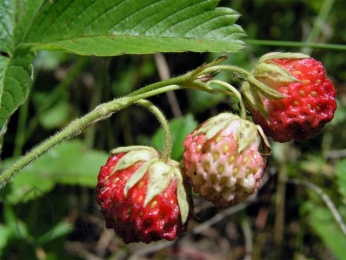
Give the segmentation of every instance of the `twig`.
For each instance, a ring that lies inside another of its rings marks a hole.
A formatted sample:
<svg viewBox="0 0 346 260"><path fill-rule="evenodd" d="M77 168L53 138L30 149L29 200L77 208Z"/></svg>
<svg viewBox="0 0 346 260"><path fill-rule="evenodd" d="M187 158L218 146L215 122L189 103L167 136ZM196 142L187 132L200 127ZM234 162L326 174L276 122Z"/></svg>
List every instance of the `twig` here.
<svg viewBox="0 0 346 260"><path fill-rule="evenodd" d="M159 74L161 80L166 80L170 78L170 74L168 65L166 60L163 54L161 53L156 53L154 57L155 57L155 61ZM174 92L166 92L167 98L173 113L174 117L181 117L182 113L177 100L176 96Z"/></svg>
<svg viewBox="0 0 346 260"><path fill-rule="evenodd" d="M213 217L208 220L197 226L190 231L194 234L196 234L201 233L207 229L211 226L215 224L223 219L228 216L236 213L244 209L251 203L255 201L254 199L241 203L236 205L220 212Z"/></svg>
<svg viewBox="0 0 346 260"><path fill-rule="evenodd" d="M92 260L101 260L103 259L99 257L85 249L82 243L78 242L70 242L72 241L65 243L64 247L65 247L66 250L71 252L73 254L83 259Z"/></svg>
<svg viewBox="0 0 346 260"><path fill-rule="evenodd" d="M109 244L114 237L114 235L113 231L110 231L105 228L97 244L96 245L95 249L97 253L98 256L105 257L106 251Z"/></svg>
<svg viewBox="0 0 346 260"><path fill-rule="evenodd" d="M174 241L161 241L163 242L159 242L134 253L128 260L136 260L140 259L140 256L143 256L157 251L168 247L174 244L176 242Z"/></svg>
<svg viewBox="0 0 346 260"><path fill-rule="evenodd" d="M245 216L244 215L241 221L241 226L244 234L245 244L245 253L244 260L250 260L252 259L253 245L252 235L251 228L249 221L249 219Z"/></svg>
<svg viewBox="0 0 346 260"><path fill-rule="evenodd" d="M346 236L346 226L343 222L342 218L339 212L334 204L330 198L321 188L314 184L310 182L302 180L296 179L292 179L287 182L290 183L298 185L302 185L310 189L316 193L321 196L322 199L325 203L329 209L340 228L345 236Z"/></svg>
<svg viewBox="0 0 346 260"><path fill-rule="evenodd" d="M276 196L276 206L275 210L276 212L275 216L274 231L274 237L276 244L280 247L281 247L283 239L284 227L285 211L285 207L286 181L287 175L286 171L285 166L280 166L280 171L278 174L278 180Z"/></svg>
<svg viewBox="0 0 346 260"><path fill-rule="evenodd" d="M333 150L329 151L326 153L326 157L330 159L335 159L342 158L346 157L346 149L343 149L339 150Z"/></svg>

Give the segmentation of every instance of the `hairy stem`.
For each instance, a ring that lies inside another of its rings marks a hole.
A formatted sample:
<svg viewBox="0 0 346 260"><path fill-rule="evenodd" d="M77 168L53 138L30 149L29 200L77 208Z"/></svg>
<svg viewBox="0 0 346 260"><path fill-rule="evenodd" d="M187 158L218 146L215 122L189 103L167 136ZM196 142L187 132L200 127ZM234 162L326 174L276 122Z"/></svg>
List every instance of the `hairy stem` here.
<svg viewBox="0 0 346 260"><path fill-rule="evenodd" d="M240 116L242 119L246 119L246 108L240 93L236 88L229 84L225 82L218 80L210 80L210 83L212 83L220 85L226 88L231 92L226 94L235 96L238 100L240 105Z"/></svg>
<svg viewBox="0 0 346 260"><path fill-rule="evenodd" d="M160 123L164 133L165 143L165 145L162 158L165 162L166 161L170 158L172 147L172 141L168 123L163 113L154 104L147 100L143 99L139 100L134 103L137 104L146 108L152 113L153 113Z"/></svg>
<svg viewBox="0 0 346 260"><path fill-rule="evenodd" d="M84 129L98 121L103 120L109 117L114 113L123 109L129 106L138 100L169 91L183 88L183 86L177 85L166 85L162 82L161 87L150 91L133 96L133 95L113 100L98 106L92 111L80 118L73 121L61 131L39 144L25 155L21 157L13 164L8 168L4 170L0 176L0 188L3 188L10 179L13 176L23 168L53 147L62 142L80 134ZM180 83L180 78L176 81ZM172 78L170 82L175 82Z"/></svg>
<svg viewBox="0 0 346 260"><path fill-rule="evenodd" d="M208 73L219 71L229 71L233 73L237 73L242 75L246 77L248 77L252 74L250 72L246 70L236 66L232 65L216 65L203 70L203 72L199 74L203 74Z"/></svg>
<svg viewBox="0 0 346 260"><path fill-rule="evenodd" d="M144 87L133 92L126 96L100 105L90 112L82 117L73 121L62 130L36 146L26 154L18 159L16 162L6 169L0 174L0 188L4 187L9 179L23 168L55 146L63 141L78 135L89 126L101 120L103 120L111 116L112 114L129 106L140 100L169 91L187 88L195 89L213 93L217 92L204 83L211 79L218 70L229 70L233 72L242 74L249 78L250 73L240 68L229 65L217 65L227 57L221 56L210 63L201 66L194 70L183 75L158 82ZM168 127L164 129L166 136L166 144L164 158L169 157L171 150L171 144ZM162 124L165 120L160 117L158 118Z"/></svg>

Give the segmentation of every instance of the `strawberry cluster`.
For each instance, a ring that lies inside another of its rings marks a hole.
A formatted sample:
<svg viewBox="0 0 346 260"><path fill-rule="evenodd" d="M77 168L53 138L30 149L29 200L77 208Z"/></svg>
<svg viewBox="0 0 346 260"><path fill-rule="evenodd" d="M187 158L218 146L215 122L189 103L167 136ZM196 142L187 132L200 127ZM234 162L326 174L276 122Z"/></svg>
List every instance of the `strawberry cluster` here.
<svg viewBox="0 0 346 260"><path fill-rule="evenodd" d="M326 77L326 73L321 63L303 54L289 53L270 53L261 57L257 65L247 78L243 81L239 95L246 110L252 117L253 121L231 113L222 113L209 119L185 137L182 164L170 159L163 159L159 151L149 147L137 146L120 148L113 150L109 159L99 172L97 189L97 200L106 221L106 227L114 230L116 234L122 238L125 243L138 242L148 243L162 239L173 240L186 230L193 206L190 189L218 207L227 207L246 200L258 190L263 176L267 157L270 153L270 147L267 136L278 142L287 142L293 140L302 141L312 137L320 131L326 123L332 120L336 108L335 89L331 81Z"/></svg>

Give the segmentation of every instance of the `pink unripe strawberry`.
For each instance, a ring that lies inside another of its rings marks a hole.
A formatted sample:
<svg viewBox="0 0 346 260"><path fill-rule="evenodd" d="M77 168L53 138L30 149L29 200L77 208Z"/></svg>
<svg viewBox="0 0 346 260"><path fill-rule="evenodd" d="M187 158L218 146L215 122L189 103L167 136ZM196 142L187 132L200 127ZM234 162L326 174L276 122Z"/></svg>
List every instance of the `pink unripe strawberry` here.
<svg viewBox="0 0 346 260"><path fill-rule="evenodd" d="M202 124L185 138L184 145L185 149L183 159L184 169L190 183L193 187L194 192L199 193L202 197L216 205L222 207L229 206L247 199L249 195L254 194L260 185L265 165L265 156L261 153L260 148L262 141L262 137L257 128L252 122L242 119L238 116L230 113L223 113L211 118Z"/></svg>
<svg viewBox="0 0 346 260"><path fill-rule="evenodd" d="M101 208L101 212L104 216L106 221L106 227L114 229L115 233L122 238L125 243L140 242L148 243L162 239L173 240L179 235L187 229L187 223L190 208L192 204L188 194L185 189L184 182L178 162L171 160L165 162L160 159L160 155L154 148L134 146L113 150L112 154L105 165L101 169L98 176L97 195L97 201Z"/></svg>

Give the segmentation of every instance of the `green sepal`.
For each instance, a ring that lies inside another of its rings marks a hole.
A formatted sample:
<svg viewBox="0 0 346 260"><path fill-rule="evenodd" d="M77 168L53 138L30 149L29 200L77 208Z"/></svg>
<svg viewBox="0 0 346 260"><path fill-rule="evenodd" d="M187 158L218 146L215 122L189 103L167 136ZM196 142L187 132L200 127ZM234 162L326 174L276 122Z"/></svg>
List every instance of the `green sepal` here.
<svg viewBox="0 0 346 260"><path fill-rule="evenodd" d="M134 145L134 146L119 147L111 150L110 153L112 155L122 153L126 153L133 150L141 150L156 151L154 148L147 146Z"/></svg>
<svg viewBox="0 0 346 260"><path fill-rule="evenodd" d="M228 58L226 55L222 55L216 58L212 61L208 63L203 64L197 67L197 68L190 72L192 75L192 77L197 77L197 78L203 75L203 71L208 68L219 64Z"/></svg>
<svg viewBox="0 0 346 260"><path fill-rule="evenodd" d="M250 84L252 88L253 87L264 96L270 99L276 100L285 98L285 96L278 91L270 87L256 79L253 75L252 75L247 78L247 80Z"/></svg>
<svg viewBox="0 0 346 260"><path fill-rule="evenodd" d="M207 121L194 132L194 136L199 134L204 133L207 139L208 140L212 138L220 131L225 128L229 124L231 120L238 118L239 118L239 116L229 113L221 113L216 116L211 118Z"/></svg>
<svg viewBox="0 0 346 260"><path fill-rule="evenodd" d="M247 82L243 82L241 89L241 94L243 95L245 103L245 106L251 111L257 111L261 113L261 114L265 119L268 123L268 119L266 111L263 103L260 97L258 92L250 87L250 84Z"/></svg>
<svg viewBox="0 0 346 260"><path fill-rule="evenodd" d="M278 82L278 84L282 83L299 82L300 82L300 80L296 78L287 70L283 67L275 63L259 63L253 72L253 76L257 79L261 79L265 80L269 79L275 82Z"/></svg>
<svg viewBox="0 0 346 260"><path fill-rule="evenodd" d="M111 154L127 153L118 161L117 166L113 168L113 172L127 168L136 163L143 162L143 163L131 176L126 183L124 189L124 196L126 197L129 190L133 187L148 173L148 182L145 200L143 206L146 207L151 200L156 196L164 192L176 177L177 185L176 193L182 221L183 225L187 220L189 213L189 206L188 197L185 188L181 170L179 163L173 160L169 160L165 162L160 159L160 153L154 148L146 146L129 146L127 147L123 147L117 148L111 151Z"/></svg>
<svg viewBox="0 0 346 260"><path fill-rule="evenodd" d="M204 84L216 76L219 72L220 71L216 71L204 73L204 71L208 68L219 64L223 61L227 59L227 55L222 55L213 60L212 62L204 64L198 67L189 73L191 78L193 80L185 84L186 87L190 89L194 89L204 91L208 93L214 94L218 93L218 91L212 88L207 84Z"/></svg>
<svg viewBox="0 0 346 260"><path fill-rule="evenodd" d="M234 133L234 137L238 143L238 152L240 153L251 144L253 143L256 138L258 138L258 134L256 125L250 121L241 118L237 115L230 113L224 112L226 113L221 113L216 116L211 118L201 126L193 134L196 135L203 133L205 134L207 140L211 139L221 131L229 126L233 120L237 120L240 124Z"/></svg>
<svg viewBox="0 0 346 260"><path fill-rule="evenodd" d="M140 179L142 179L145 174L146 174L153 163L159 160L158 158L153 158L143 163L132 175L128 180L126 183L124 190L124 196L126 197L129 190L138 183Z"/></svg>
<svg viewBox="0 0 346 260"><path fill-rule="evenodd" d="M270 144L261 126L260 125L256 125L258 132L262 140L261 143L261 150L260 148L261 155L265 158L272 154L272 149Z"/></svg>
<svg viewBox="0 0 346 260"><path fill-rule="evenodd" d="M207 84L201 81L196 80L191 82L190 82L186 84L185 83L185 87L189 89L193 89L203 91L212 94L214 94L218 93L217 90L214 89Z"/></svg>
<svg viewBox="0 0 346 260"><path fill-rule="evenodd" d="M190 209L188 201L188 197L184 183L184 181L180 167L175 169L175 174L177 181L177 198L181 216L181 219L183 224L187 221Z"/></svg>
<svg viewBox="0 0 346 260"><path fill-rule="evenodd" d="M238 153L240 153L255 141L256 138L258 138L258 133L257 128L255 124L247 120L242 119L238 119L242 121L240 121L240 126L237 130L236 136L238 141Z"/></svg>
<svg viewBox="0 0 346 260"><path fill-rule="evenodd" d="M143 161L147 161L153 158L159 158L159 152L154 149L149 147L143 146L132 146L128 147L122 147L111 151L112 154L125 152L126 154L118 161L117 165L113 168L113 173L119 170L125 169L134 164L135 163Z"/></svg>
<svg viewBox="0 0 346 260"><path fill-rule="evenodd" d="M170 166L166 163L162 161L157 161L153 163L152 163L149 170L149 176L148 187L145 200L144 203L144 207L157 195L165 191L171 182L174 178L174 171L171 166Z"/></svg>
<svg viewBox="0 0 346 260"><path fill-rule="evenodd" d="M311 57L305 54L299 53L283 52L285 53L279 52L270 52L272 53L268 53L262 56L261 57L258 61L258 63L263 63L273 59L301 59L307 58Z"/></svg>

